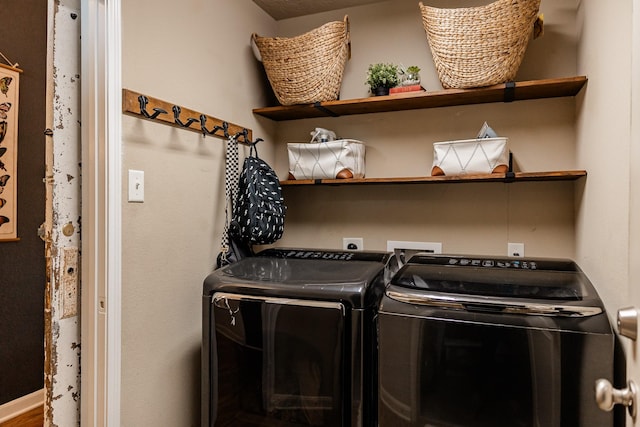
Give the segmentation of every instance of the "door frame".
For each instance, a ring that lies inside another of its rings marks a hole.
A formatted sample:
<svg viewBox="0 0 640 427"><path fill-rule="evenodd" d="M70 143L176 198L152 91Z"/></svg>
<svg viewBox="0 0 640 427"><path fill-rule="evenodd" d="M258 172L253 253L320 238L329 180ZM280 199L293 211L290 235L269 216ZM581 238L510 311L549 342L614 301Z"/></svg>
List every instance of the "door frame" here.
<svg viewBox="0 0 640 427"><path fill-rule="evenodd" d="M82 163L83 167L82 190L82 286L81 335L82 339L81 400L81 425L116 427L120 425L121 329L121 119L121 0L81 0L82 124Z"/></svg>

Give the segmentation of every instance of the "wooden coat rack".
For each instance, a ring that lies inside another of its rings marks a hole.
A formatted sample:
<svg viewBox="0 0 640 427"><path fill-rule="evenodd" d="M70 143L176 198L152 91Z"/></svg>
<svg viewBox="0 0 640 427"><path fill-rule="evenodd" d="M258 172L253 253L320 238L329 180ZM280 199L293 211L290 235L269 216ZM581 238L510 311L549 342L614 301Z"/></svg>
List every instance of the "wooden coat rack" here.
<svg viewBox="0 0 640 427"><path fill-rule="evenodd" d="M247 128L189 109L127 89L123 89L122 99L123 105L123 113L147 120L158 121L174 127L186 129L191 131L224 139L235 137L239 143L250 145L256 143L252 141L252 130Z"/></svg>

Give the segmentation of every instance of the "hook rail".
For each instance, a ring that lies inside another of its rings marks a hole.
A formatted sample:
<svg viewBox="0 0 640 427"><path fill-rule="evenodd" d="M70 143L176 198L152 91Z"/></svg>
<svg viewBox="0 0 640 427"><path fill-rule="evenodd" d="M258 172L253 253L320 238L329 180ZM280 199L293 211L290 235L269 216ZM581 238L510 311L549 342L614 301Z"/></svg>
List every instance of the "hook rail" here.
<svg viewBox="0 0 640 427"><path fill-rule="evenodd" d="M252 131L244 127L189 109L127 89L123 89L122 100L123 113L147 120L158 121L174 127L185 129L205 135L226 139L233 135L241 144L253 145L261 139L252 142Z"/></svg>

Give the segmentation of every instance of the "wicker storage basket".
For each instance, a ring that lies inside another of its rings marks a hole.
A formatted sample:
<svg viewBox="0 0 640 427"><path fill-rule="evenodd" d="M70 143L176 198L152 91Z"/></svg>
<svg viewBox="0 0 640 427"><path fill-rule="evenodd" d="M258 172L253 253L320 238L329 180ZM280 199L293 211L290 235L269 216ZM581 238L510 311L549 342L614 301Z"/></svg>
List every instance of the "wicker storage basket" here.
<svg viewBox="0 0 640 427"><path fill-rule="evenodd" d="M345 16L343 21L334 21L325 24L304 34L291 38L277 37L273 38L261 37L254 33L252 39L260 53L267 76L278 100L283 105L300 104L334 100L338 99L345 65L347 60L350 56L350 45L348 16Z"/></svg>
<svg viewBox="0 0 640 427"><path fill-rule="evenodd" d="M514 80L534 28L541 0L498 0L485 6L465 8L441 9L419 4L421 11L423 24L432 53L437 72L444 88L467 88L487 86Z"/></svg>

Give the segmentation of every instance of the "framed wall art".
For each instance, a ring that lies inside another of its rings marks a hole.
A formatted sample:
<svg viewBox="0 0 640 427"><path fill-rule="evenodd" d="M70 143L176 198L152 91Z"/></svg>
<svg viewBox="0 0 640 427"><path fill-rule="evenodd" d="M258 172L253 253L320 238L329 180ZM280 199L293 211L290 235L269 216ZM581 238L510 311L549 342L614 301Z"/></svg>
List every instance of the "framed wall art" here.
<svg viewBox="0 0 640 427"><path fill-rule="evenodd" d="M19 78L22 70L0 63L0 241L17 240L17 171L18 127Z"/></svg>

